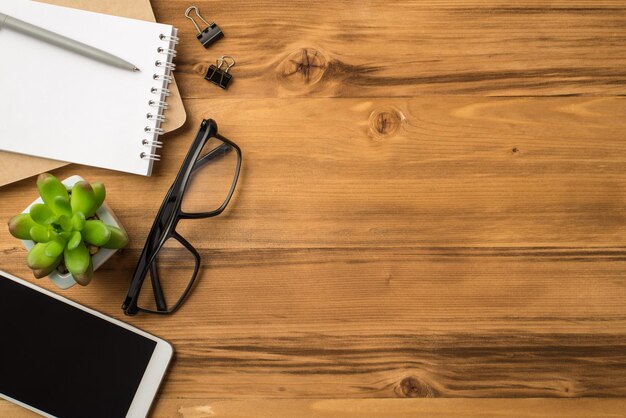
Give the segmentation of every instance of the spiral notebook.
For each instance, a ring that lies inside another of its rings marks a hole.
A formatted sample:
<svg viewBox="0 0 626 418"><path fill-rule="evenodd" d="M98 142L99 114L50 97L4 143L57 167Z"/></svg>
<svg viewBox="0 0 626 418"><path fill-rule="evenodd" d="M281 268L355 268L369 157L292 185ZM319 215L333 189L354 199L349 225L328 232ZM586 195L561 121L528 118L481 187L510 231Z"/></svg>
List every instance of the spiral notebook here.
<svg viewBox="0 0 626 418"><path fill-rule="evenodd" d="M100 14L23 0L1 0L0 7L1 12L104 50L135 64L142 71L133 72L113 67L9 30L0 30L0 47L3 51L0 65L0 150L93 166L150 176L154 161L158 161L159 137L163 132L161 125L167 116L168 86L172 79L173 63L177 41L177 31L173 26Z"/></svg>

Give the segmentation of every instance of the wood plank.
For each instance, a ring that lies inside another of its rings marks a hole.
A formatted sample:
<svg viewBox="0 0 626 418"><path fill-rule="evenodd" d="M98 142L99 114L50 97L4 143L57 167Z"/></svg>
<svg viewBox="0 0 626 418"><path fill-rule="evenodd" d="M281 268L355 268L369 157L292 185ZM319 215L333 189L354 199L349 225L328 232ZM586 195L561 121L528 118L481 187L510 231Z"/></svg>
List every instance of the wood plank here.
<svg viewBox="0 0 626 418"><path fill-rule="evenodd" d="M623 29L626 24L626 7L623 1L554 1L526 0L512 4L501 0L475 0L455 1L443 0L394 2L353 0L338 2L332 0L252 2L237 0L220 3L205 1L195 2L207 18L217 21L227 36L206 51L195 39L196 30L183 14L189 3L181 0L154 0L157 18L180 28L181 40L177 74L184 98L243 97L401 97L434 94L518 96L535 95L626 94L626 34ZM222 54L230 54L237 59L232 86L226 93L202 80L208 67Z"/></svg>
<svg viewBox="0 0 626 418"><path fill-rule="evenodd" d="M421 417L444 418L508 417L513 414L521 418L544 418L621 417L625 416L626 402L622 400L587 399L583 400L497 399L474 400L460 399L409 399L400 400L388 399L380 400L320 399L308 401L298 400L257 400L231 401L173 400L169 399L159 403L154 415L156 417L203 418L216 417L253 417L290 418L296 415L303 418L320 418L324 417L345 418L392 416L400 418Z"/></svg>
<svg viewBox="0 0 626 418"><path fill-rule="evenodd" d="M626 416L626 401L622 399L442 399L370 399L366 400L348 399L280 400L258 400L171 399L165 398L158 401L151 415L154 418L207 418L220 417L291 418L295 414L303 418L354 418L383 416L406 417L458 418L499 417L509 417L514 412L515 416L521 418L575 418L598 417L614 418ZM9 416L13 418L33 418L39 416L0 399L0 416Z"/></svg>
<svg viewBox="0 0 626 418"><path fill-rule="evenodd" d="M220 122L220 131L241 145L244 155L242 178L228 212L209 221L193 223L190 237L211 248L287 248L457 246L482 247L560 247L582 252L588 246L618 249L626 245L626 225L623 207L626 194L626 142L622 141L626 125L626 100L622 98L504 98L432 97L411 99L246 99L196 100L186 102L191 116L184 130L166 138L164 157L152 178L128 178L122 174L76 166L58 171L60 177L79 172L88 178L105 181L109 189L109 201L130 231L132 248L139 248L164 194L171 183L202 117L213 117ZM4 220L27 205L35 192L27 181L3 189L4 201L0 213ZM6 240L9 249L17 246L17 241Z"/></svg>
<svg viewBox="0 0 626 418"><path fill-rule="evenodd" d="M170 340L178 352L163 390L166 396L247 398L251 387L257 397L383 397L426 396L449 397L537 397L626 396L626 318L623 313L626 287L620 267L624 261L580 260L570 261L520 255L509 257L499 254L415 251L411 250L340 250L326 251L277 249L269 251L202 251L202 257L208 263L188 303L172 318L141 316L124 319L119 309L136 252L124 255L102 270L88 289L74 288L64 294Z"/></svg>

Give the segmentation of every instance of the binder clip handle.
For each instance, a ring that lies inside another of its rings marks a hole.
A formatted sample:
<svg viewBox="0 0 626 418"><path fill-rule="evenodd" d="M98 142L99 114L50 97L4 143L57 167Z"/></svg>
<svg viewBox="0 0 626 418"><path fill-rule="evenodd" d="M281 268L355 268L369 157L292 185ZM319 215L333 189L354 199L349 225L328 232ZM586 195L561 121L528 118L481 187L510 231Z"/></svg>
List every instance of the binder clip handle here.
<svg viewBox="0 0 626 418"><path fill-rule="evenodd" d="M211 25L200 15L199 10L197 6L190 6L185 12L185 16L189 19L191 20L198 32L198 33L202 33L202 29L200 27L192 16L190 16L191 11L195 11L196 16L203 22L205 23L207 27Z"/></svg>
<svg viewBox="0 0 626 418"><path fill-rule="evenodd" d="M225 72L223 73L228 73L230 69L236 65L236 63L235 59L231 56L227 55L223 55L215 62L219 65L217 65L217 69L221 70L221 68L225 63L226 65L226 69L221 71Z"/></svg>
<svg viewBox="0 0 626 418"><path fill-rule="evenodd" d="M201 15L197 6L190 6L185 12L185 17L191 20L194 26L198 32L197 38L202 44L206 49L212 44L223 37L223 33L216 23L210 23L205 20ZM192 11L194 11L197 18L201 20L206 26L206 27L203 31L194 18L191 14Z"/></svg>

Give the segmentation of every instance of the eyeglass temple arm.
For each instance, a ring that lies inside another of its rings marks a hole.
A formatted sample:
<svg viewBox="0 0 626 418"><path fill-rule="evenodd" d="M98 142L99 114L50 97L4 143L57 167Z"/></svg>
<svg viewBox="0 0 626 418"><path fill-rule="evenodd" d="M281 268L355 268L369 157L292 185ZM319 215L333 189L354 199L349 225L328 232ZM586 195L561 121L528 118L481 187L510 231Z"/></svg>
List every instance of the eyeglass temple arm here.
<svg viewBox="0 0 626 418"><path fill-rule="evenodd" d="M202 167L211 161L222 157L228 153L232 151L232 147L228 143L223 143L223 144L209 152L200 158L195 162L193 167L192 172Z"/></svg>
<svg viewBox="0 0 626 418"><path fill-rule="evenodd" d="M158 276L157 265L156 259L150 266L150 272L152 287L157 308L157 310L162 311L167 310L167 306L163 292L160 283Z"/></svg>

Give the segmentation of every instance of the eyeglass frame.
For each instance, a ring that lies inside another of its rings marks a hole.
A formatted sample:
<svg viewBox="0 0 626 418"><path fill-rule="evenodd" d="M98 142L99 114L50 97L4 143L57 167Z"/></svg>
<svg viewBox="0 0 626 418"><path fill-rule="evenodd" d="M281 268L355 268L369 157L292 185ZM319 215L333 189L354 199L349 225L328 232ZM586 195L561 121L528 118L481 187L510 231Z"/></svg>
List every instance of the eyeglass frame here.
<svg viewBox="0 0 626 418"><path fill-rule="evenodd" d="M154 313L163 315L170 314L178 310L189 294L197 278L201 261L201 257L198 251L183 237L176 232L177 223L183 219L203 219L217 216L225 210L233 195L240 175L242 160L242 152L238 145L219 134L216 122L211 119L204 119L173 183L166 195L156 216L145 243L129 286L122 308L126 315L133 316L140 312ZM237 165L233 182L225 200L219 208L210 212L196 213L185 213L181 208L184 196L192 174L203 166L219 156L220 150L225 154L233 149L237 154ZM194 271L190 281L180 298L172 307L168 307L160 285L160 280L156 271L156 259L164 244L171 238L176 240L194 255L195 262ZM148 272L150 273L157 310L146 309L138 306L138 299ZM219 139L223 144L199 158L201 152L208 141L213 138Z"/></svg>

